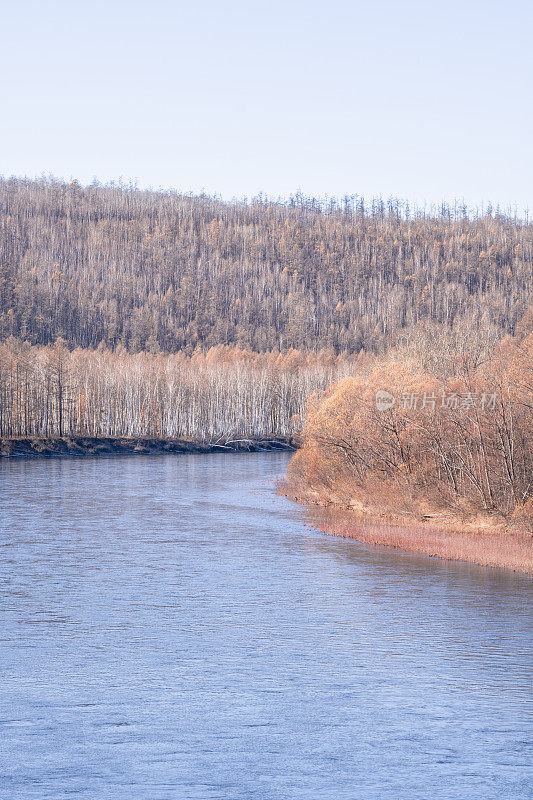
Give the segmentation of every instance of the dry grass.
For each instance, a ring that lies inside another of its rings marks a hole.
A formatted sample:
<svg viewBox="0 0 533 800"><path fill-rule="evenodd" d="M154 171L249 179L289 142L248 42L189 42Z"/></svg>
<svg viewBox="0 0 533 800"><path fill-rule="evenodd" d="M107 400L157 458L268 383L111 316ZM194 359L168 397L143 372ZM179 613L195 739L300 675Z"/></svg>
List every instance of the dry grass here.
<svg viewBox="0 0 533 800"><path fill-rule="evenodd" d="M337 512L321 525L315 525L321 532L353 539L362 542L400 549L419 554L469 562L482 565L509 569L533 575L533 537L525 525L508 525L499 520L492 521L485 518L460 524L453 516L448 519L441 518L437 525L434 518L408 520L404 517L399 521L391 522L392 517L381 514L377 517L360 510L356 512L339 507L319 495L287 481L280 481L278 488L280 493L298 502L335 508Z"/></svg>

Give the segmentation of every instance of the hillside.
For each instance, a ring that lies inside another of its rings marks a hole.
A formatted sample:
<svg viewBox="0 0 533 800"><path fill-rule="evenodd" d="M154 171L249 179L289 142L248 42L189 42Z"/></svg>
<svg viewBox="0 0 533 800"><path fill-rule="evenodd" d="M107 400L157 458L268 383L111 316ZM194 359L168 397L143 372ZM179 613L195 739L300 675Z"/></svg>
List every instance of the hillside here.
<svg viewBox="0 0 533 800"><path fill-rule="evenodd" d="M332 348L336 353L379 350L396 339L404 328L426 321L451 326L464 320L468 330L493 328L501 334L513 333L528 304L533 260L533 225L495 212L469 217L464 209L443 208L438 216L415 213L396 201L365 203L360 198L325 205L298 196L288 205L264 200L228 203L211 198L94 185L83 189L77 182L0 180L0 340L12 335L35 345L47 345L62 337L69 347L93 347L169 353L223 344L258 351Z"/></svg>

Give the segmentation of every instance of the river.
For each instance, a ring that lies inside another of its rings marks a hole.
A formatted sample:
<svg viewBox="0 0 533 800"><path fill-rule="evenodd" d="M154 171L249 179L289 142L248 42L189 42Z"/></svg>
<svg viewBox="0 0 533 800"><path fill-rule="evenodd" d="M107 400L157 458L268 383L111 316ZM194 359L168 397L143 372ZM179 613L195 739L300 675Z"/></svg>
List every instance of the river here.
<svg viewBox="0 0 533 800"><path fill-rule="evenodd" d="M0 727L0 797L4 800L211 800L525 800L532 797L531 764L532 581L519 574L386 550L318 533L311 525L317 514L276 495L273 480L286 469L287 453L6 460L0 463Z"/></svg>

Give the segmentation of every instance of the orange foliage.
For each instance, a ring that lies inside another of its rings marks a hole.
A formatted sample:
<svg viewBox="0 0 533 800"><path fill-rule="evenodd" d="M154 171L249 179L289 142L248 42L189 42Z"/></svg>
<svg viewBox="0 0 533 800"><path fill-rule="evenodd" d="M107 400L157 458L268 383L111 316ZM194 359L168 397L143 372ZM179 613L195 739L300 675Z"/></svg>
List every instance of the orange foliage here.
<svg viewBox="0 0 533 800"><path fill-rule="evenodd" d="M465 520L481 513L531 521L533 486L533 333L520 339L508 337L498 346L489 360L474 367L466 360L457 359L448 378L411 370L407 364L389 357L377 362L367 375L359 374L342 380L315 400L308 415L303 434L303 446L290 464L289 477L293 492L307 499L382 514L413 514L424 517L436 512L450 511ZM381 410L376 406L376 393L386 391L394 400L392 407Z"/></svg>

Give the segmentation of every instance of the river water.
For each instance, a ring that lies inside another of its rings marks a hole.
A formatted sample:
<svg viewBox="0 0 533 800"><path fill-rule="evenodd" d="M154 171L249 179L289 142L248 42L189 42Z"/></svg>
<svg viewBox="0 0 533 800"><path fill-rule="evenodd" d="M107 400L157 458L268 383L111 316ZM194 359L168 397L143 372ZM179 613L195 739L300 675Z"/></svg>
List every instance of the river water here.
<svg viewBox="0 0 533 800"><path fill-rule="evenodd" d="M288 455L275 454L150 456L0 462L0 797L4 800L168 800L174 799L341 800L525 800L532 797L531 750L532 583L527 577L482 567L398 553L320 534L309 524L317 515L275 495L274 478L285 471Z"/></svg>

